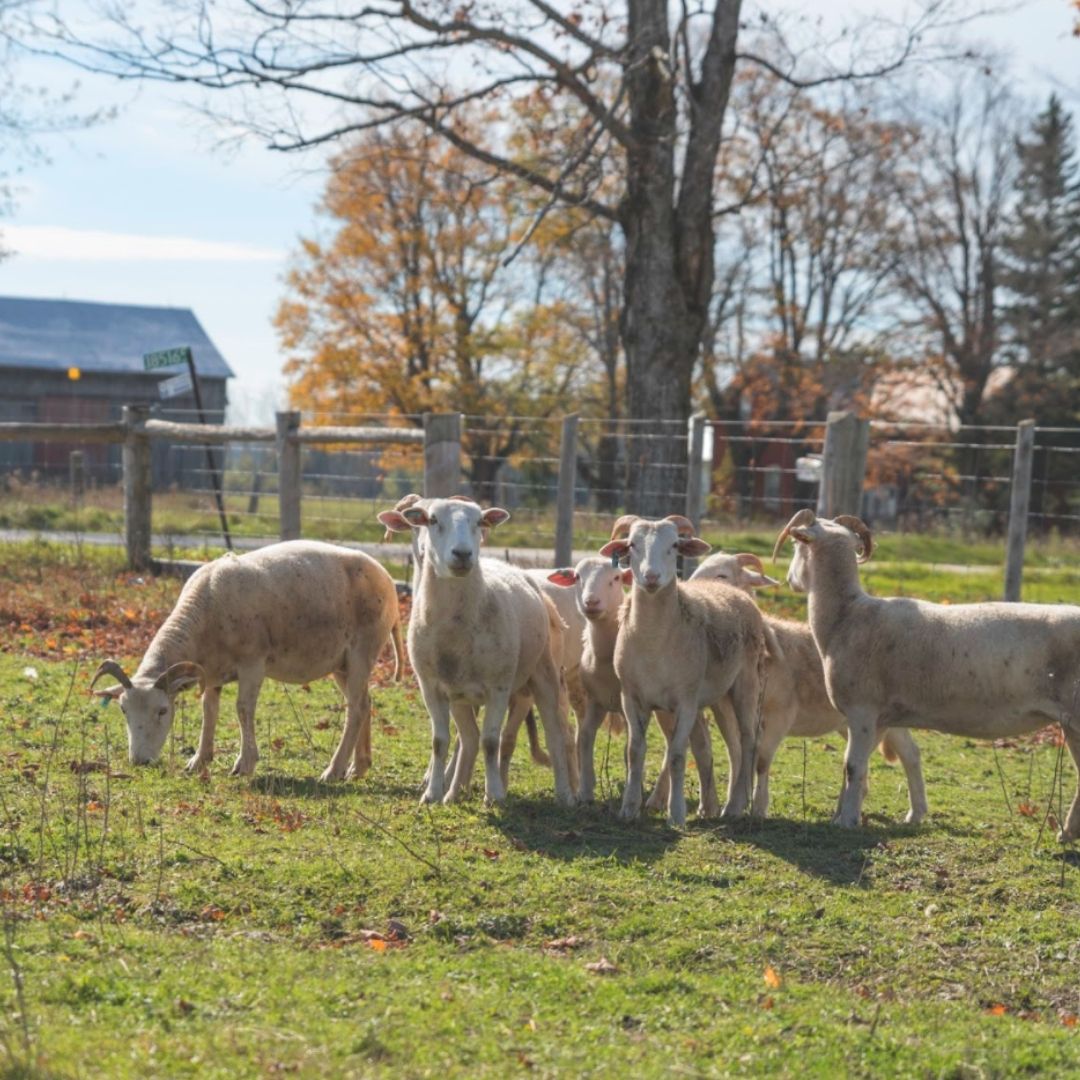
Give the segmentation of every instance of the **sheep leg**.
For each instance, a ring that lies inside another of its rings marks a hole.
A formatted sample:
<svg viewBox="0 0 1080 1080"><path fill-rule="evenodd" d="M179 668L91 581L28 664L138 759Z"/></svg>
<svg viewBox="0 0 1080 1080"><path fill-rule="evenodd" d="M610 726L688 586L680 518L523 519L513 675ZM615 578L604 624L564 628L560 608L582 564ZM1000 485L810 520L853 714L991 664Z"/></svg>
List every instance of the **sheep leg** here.
<svg viewBox="0 0 1080 1080"><path fill-rule="evenodd" d="M333 672L333 677L346 702L346 718L338 744L327 767L320 776L321 783L342 779L345 775L355 748L359 752L358 738L363 718L357 707L356 687L350 685L350 679L345 673ZM367 724L370 732L370 707L368 703L367 710Z"/></svg>
<svg viewBox="0 0 1080 1080"><path fill-rule="evenodd" d="M756 667L743 671L732 686L730 697L739 734L740 743L737 764L729 781L729 799L722 812L723 817L736 817L743 813L751 799L756 748L759 734L760 680Z"/></svg>
<svg viewBox="0 0 1080 1080"><path fill-rule="evenodd" d="M678 827L684 826L686 817L685 789L685 773L687 749L691 733L698 721L698 712L695 706L681 705L678 710L676 726L667 753L670 772L670 786L668 808L669 823Z"/></svg>
<svg viewBox="0 0 1080 1080"><path fill-rule="evenodd" d="M499 758L501 780L505 790L508 786L509 766L515 749L520 728L532 706L531 696L526 694L514 694L511 699L511 703L507 720L501 735Z"/></svg>
<svg viewBox="0 0 1080 1080"><path fill-rule="evenodd" d="M656 710L655 714L658 724L665 738L665 753L660 772L653 790L645 804L645 809L650 812L665 810L668 804L670 789L670 776L669 755L671 741L675 731L676 721L674 714L663 710Z"/></svg>
<svg viewBox="0 0 1080 1080"><path fill-rule="evenodd" d="M1076 720L1071 723L1062 723L1066 743L1078 772L1078 786L1065 823L1058 835L1058 840L1063 843L1077 839L1080 834L1080 732L1075 728Z"/></svg>
<svg viewBox="0 0 1080 1080"><path fill-rule="evenodd" d="M259 665L238 669L238 689L236 709L240 731L240 751L231 771L232 776L245 776L253 774L259 757L256 741L254 720L257 701L264 674L263 665Z"/></svg>
<svg viewBox="0 0 1080 1080"><path fill-rule="evenodd" d="M456 765L451 778L443 802L451 803L467 794L471 788L472 777L479 745L479 735L476 718L476 710L471 706L460 704L453 704L451 710L459 735L459 740L455 756Z"/></svg>
<svg viewBox="0 0 1080 1080"><path fill-rule="evenodd" d="M507 715L511 697L509 690L497 689L490 692L485 703L482 727L480 733L480 744L484 753L485 776L485 803L489 805L501 803L505 797L505 790L500 769L500 740L502 727ZM463 751L462 756L464 760L468 751L472 749L467 743L465 733L462 732ZM475 758L475 750L469 756L470 767Z"/></svg>
<svg viewBox="0 0 1080 1080"><path fill-rule="evenodd" d="M866 787L869 758L878 740L875 713L866 709L856 709L847 714L848 726L848 739L845 757L844 785L834 823L846 827L855 827L860 824L862 803Z"/></svg>
<svg viewBox="0 0 1080 1080"><path fill-rule="evenodd" d="M421 797L421 803L440 803L443 799L446 781L445 771L450 735L450 704L448 698L428 687L418 675L421 693L431 721L432 741L432 751L427 774L427 785Z"/></svg>
<svg viewBox="0 0 1080 1080"><path fill-rule="evenodd" d="M622 696L622 710L626 721L628 733L628 768L627 779L619 815L622 820L635 820L640 812L642 799L644 767L647 744L647 727L649 716L649 710L624 692Z"/></svg>
<svg viewBox="0 0 1080 1080"><path fill-rule="evenodd" d="M737 723L729 699L725 698L711 707L715 723L720 732L725 745L729 767L725 806L733 802L741 755L741 740Z"/></svg>
<svg viewBox="0 0 1080 1080"><path fill-rule="evenodd" d="M571 806L576 803L576 792L571 783L571 777L577 770L576 757L572 743L568 736L567 714L569 705L565 681L555 664L544 659L529 685L543 724L548 751L551 760L556 800L560 805Z"/></svg>
<svg viewBox="0 0 1080 1080"><path fill-rule="evenodd" d="M791 715L778 716L774 714L770 716L770 723L762 722L759 732L755 758L755 777L754 790L751 805L751 816L758 819L767 817L770 793L769 786L771 763L784 736L790 729L795 718Z"/></svg>
<svg viewBox="0 0 1080 1080"><path fill-rule="evenodd" d="M888 758L889 751L899 759L905 772L909 795L909 810L904 820L910 824L918 824L924 819L928 811L928 804L921 764L921 756L919 748L910 732L904 729L891 729L886 732L882 741L883 750Z"/></svg>
<svg viewBox="0 0 1080 1080"><path fill-rule="evenodd" d="M579 774L578 794L581 802L593 802L595 797L595 741L598 730L603 721L605 712L601 705L592 698L588 698L577 727L576 740Z"/></svg>
<svg viewBox="0 0 1080 1080"><path fill-rule="evenodd" d="M716 786L711 737L705 713L700 712L689 734L689 744L694 757L699 779L700 795L697 816L701 818L715 817L721 812Z"/></svg>
<svg viewBox="0 0 1080 1080"><path fill-rule="evenodd" d="M197 773L210 764L213 758L216 727L219 714L221 690L219 686L205 688L201 699L203 719L197 751L186 764L186 772Z"/></svg>

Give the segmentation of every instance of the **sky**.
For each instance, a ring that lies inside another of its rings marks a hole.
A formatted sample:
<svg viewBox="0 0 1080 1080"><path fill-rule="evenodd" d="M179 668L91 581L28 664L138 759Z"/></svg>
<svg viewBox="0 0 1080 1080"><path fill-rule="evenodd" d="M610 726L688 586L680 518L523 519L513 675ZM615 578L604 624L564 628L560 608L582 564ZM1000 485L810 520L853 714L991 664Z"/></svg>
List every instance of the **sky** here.
<svg viewBox="0 0 1080 1080"><path fill-rule="evenodd" d="M222 145L222 136L175 87L129 84L77 73L56 61L34 60L23 65L22 76L59 93L79 80L78 107L117 106L116 118L86 130L50 138L43 144L49 161L31 166L19 177L15 211L0 223L3 245L15 254L0 262L0 295L191 307L236 373L230 392L237 420L264 421L283 400L282 354L270 320L284 293L284 274L299 237L315 231L315 207L326 179L325 151L290 156L271 152L252 142L240 147ZM1025 95L1040 101L1055 89L1080 120L1080 41L1070 35L1072 17L1068 0L1031 0L978 20L967 33L1011 54L1011 69ZM827 21L853 11L896 9L894 0L847 5L836 0L802 0L800 12L818 10Z"/></svg>

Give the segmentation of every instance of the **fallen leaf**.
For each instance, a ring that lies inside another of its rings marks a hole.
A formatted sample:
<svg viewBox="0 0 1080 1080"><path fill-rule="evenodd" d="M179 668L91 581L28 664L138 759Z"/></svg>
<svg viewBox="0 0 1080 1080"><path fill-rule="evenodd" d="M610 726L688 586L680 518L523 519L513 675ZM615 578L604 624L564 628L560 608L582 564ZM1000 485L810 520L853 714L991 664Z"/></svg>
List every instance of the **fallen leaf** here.
<svg viewBox="0 0 1080 1080"><path fill-rule="evenodd" d="M94 813L102 812L104 808L103 804L99 801L95 800L91 800L86 805L87 812Z"/></svg>
<svg viewBox="0 0 1080 1080"><path fill-rule="evenodd" d="M760 999L759 1003L761 1008L767 1010L773 1009L775 1005L775 1001L773 997L767 995Z"/></svg>
<svg viewBox="0 0 1080 1080"><path fill-rule="evenodd" d="M495 860L500 857L500 853L498 850L483 848L483 853L488 859Z"/></svg>
<svg viewBox="0 0 1080 1080"><path fill-rule="evenodd" d="M999 1016L1005 1015L1008 1011L1006 1006L1000 1002L989 1007L985 1011L988 1015Z"/></svg>
<svg viewBox="0 0 1080 1080"><path fill-rule="evenodd" d="M272 739L270 744L272 749L279 752L284 746L285 742L284 738L278 737L273 739Z"/></svg>
<svg viewBox="0 0 1080 1080"><path fill-rule="evenodd" d="M1038 814L1038 808L1033 804L1026 802L1021 802L1017 804L1017 812L1026 817L1036 817Z"/></svg>
<svg viewBox="0 0 1080 1080"><path fill-rule="evenodd" d="M594 962L585 964L585 970L595 974L604 975L614 974L619 971L618 967L605 957L601 957L600 959Z"/></svg>
<svg viewBox="0 0 1080 1080"><path fill-rule="evenodd" d="M1062 1010L1059 1014L1059 1017L1062 1025L1071 1028L1076 1028L1080 1019L1076 1014Z"/></svg>
<svg viewBox="0 0 1080 1080"><path fill-rule="evenodd" d="M221 908L214 905L206 905L202 910L200 914L202 919L209 921L223 921L226 917L226 913Z"/></svg>
<svg viewBox="0 0 1080 1080"><path fill-rule="evenodd" d="M773 989L779 989L782 984L782 980L780 976L771 965L767 965L764 971L763 977L766 985Z"/></svg>
<svg viewBox="0 0 1080 1080"><path fill-rule="evenodd" d="M368 939L368 944L373 950L381 952L388 950L388 945L387 941L381 938L373 938Z"/></svg>
<svg viewBox="0 0 1080 1080"><path fill-rule="evenodd" d="M409 940L410 936L408 929L402 922L396 919L390 919L388 922L388 936L391 940L403 942Z"/></svg>
<svg viewBox="0 0 1080 1080"><path fill-rule="evenodd" d="M554 939L545 942L544 948L557 951L565 951L574 950L579 948L586 944L585 939L575 935L572 935L567 937Z"/></svg>

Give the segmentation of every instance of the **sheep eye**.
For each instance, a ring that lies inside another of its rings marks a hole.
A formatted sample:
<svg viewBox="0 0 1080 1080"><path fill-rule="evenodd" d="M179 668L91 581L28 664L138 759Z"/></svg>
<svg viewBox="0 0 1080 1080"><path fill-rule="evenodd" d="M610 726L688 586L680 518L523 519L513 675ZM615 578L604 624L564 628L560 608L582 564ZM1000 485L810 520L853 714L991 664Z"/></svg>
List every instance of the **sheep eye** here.
<svg viewBox="0 0 1080 1080"><path fill-rule="evenodd" d="M161 707L158 711L158 716L164 716L167 712L167 707Z"/></svg>
<svg viewBox="0 0 1080 1080"><path fill-rule="evenodd" d="M437 525L438 521L436 517L432 515L429 519L429 523L432 525Z"/></svg>

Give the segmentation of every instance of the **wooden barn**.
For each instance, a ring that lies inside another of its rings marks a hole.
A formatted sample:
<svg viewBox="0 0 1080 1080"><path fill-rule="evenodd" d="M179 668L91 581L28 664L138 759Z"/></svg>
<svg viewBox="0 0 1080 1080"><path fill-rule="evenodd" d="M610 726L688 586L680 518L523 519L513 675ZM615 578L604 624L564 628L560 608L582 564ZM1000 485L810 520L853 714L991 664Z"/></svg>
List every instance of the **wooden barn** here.
<svg viewBox="0 0 1080 1080"><path fill-rule="evenodd" d="M143 356L146 352L190 345L199 377L207 422L222 423L227 402L226 381L234 374L190 309L12 297L0 297L0 421L95 422L118 420L124 404L151 403L160 418L194 420L195 401L191 391L162 402L157 384L181 371L177 368L144 371ZM47 482L66 478L72 443L0 443L0 475L15 472ZM185 483L185 470L196 468L199 458L165 444L154 442L154 486ZM119 481L120 446L91 444L83 446L87 477L96 484Z"/></svg>

